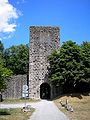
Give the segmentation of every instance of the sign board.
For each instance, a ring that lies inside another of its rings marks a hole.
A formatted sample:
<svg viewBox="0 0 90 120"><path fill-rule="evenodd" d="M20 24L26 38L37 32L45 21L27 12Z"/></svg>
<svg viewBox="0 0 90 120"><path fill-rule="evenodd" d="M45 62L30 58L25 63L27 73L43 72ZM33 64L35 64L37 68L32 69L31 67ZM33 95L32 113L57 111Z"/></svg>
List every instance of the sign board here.
<svg viewBox="0 0 90 120"><path fill-rule="evenodd" d="M28 97L28 93L22 93L22 97L24 98Z"/></svg>
<svg viewBox="0 0 90 120"><path fill-rule="evenodd" d="M24 98L28 97L28 86L27 85L23 85L22 97Z"/></svg>
<svg viewBox="0 0 90 120"><path fill-rule="evenodd" d="M23 85L23 91L27 91L28 90L28 86L27 85Z"/></svg>

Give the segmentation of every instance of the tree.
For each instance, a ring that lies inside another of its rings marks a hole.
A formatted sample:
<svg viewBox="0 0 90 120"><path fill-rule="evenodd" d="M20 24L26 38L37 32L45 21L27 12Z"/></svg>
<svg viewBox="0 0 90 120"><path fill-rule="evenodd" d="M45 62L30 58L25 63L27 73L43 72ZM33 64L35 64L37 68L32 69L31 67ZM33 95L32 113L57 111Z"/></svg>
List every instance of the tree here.
<svg viewBox="0 0 90 120"><path fill-rule="evenodd" d="M50 62L49 73L49 79L53 84L57 84L61 81L62 77L61 76L59 63L60 61L60 56L59 51L53 50L51 54L51 55L48 56L49 64Z"/></svg>
<svg viewBox="0 0 90 120"><path fill-rule="evenodd" d="M65 42L62 46L60 50L60 69L61 67L60 72L63 74L61 74L64 80L65 80L64 87L65 91L74 91L74 89L77 83L82 79L83 75L83 69L84 65L83 67L82 56L82 50L76 43L71 41L66 41L68 42Z"/></svg>
<svg viewBox="0 0 90 120"><path fill-rule="evenodd" d="M2 92L6 87L7 80L6 79L12 75L12 71L11 70L4 67L3 66L2 60L0 60L0 92Z"/></svg>
<svg viewBox="0 0 90 120"><path fill-rule="evenodd" d="M1 57L0 59L0 100L2 103L2 92L6 89L7 83L8 76L9 77L12 75L12 71L11 70L4 67L3 68L3 63Z"/></svg>
<svg viewBox="0 0 90 120"><path fill-rule="evenodd" d="M6 68L5 66L4 68L4 57L3 59L4 51L4 47L2 43L1 42L0 40L0 92L2 92L6 87L6 81L7 83L6 79L12 75L12 71L11 70Z"/></svg>
<svg viewBox="0 0 90 120"><path fill-rule="evenodd" d="M29 56L29 50L28 45L21 45L23 44L17 46L13 46L5 50L5 56L6 62L6 66L13 71L14 74L26 74L28 70Z"/></svg>
<svg viewBox="0 0 90 120"><path fill-rule="evenodd" d="M81 46L83 54L83 66L84 64L83 71L84 71L83 76L83 81L86 82L90 83L90 42L83 42L83 44L81 44Z"/></svg>
<svg viewBox="0 0 90 120"><path fill-rule="evenodd" d="M0 57L3 57L4 51L4 47L2 42L0 40Z"/></svg>
<svg viewBox="0 0 90 120"><path fill-rule="evenodd" d="M55 81L63 84L65 91L73 91L75 86L80 79L81 81L82 75L83 77L83 72L82 67L83 69L82 58L82 51L80 47L81 46L76 45L76 43L71 41L72 40L65 42L64 42L62 46L58 52L54 51L49 57L50 65L50 71L49 78L51 81Z"/></svg>

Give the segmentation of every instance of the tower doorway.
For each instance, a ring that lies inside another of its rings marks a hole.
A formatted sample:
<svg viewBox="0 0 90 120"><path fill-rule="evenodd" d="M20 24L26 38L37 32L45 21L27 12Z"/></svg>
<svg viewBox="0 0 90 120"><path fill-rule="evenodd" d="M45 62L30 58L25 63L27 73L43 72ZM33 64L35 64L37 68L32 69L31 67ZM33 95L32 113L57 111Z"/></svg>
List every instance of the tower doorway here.
<svg viewBox="0 0 90 120"><path fill-rule="evenodd" d="M42 83L40 86L40 98L43 99L50 99L50 91L51 93L50 85L47 83Z"/></svg>

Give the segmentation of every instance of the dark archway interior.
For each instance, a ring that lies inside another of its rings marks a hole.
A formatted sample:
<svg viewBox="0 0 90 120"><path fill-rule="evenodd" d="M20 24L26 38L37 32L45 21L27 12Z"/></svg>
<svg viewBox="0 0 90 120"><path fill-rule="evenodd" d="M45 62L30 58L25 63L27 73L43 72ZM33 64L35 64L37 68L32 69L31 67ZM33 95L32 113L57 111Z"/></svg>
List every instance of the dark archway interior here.
<svg viewBox="0 0 90 120"><path fill-rule="evenodd" d="M40 98L43 99L50 99L50 93L51 89L50 91L50 85L47 83L42 83L40 87Z"/></svg>

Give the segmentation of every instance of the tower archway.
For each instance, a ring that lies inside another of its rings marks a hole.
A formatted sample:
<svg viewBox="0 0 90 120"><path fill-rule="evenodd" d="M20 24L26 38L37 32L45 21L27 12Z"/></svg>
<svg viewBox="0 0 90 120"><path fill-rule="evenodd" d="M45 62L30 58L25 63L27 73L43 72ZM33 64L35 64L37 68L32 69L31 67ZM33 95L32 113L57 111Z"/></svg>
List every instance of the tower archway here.
<svg viewBox="0 0 90 120"><path fill-rule="evenodd" d="M50 99L51 93L51 89L49 84L47 83L42 83L40 86L40 98L43 99Z"/></svg>

